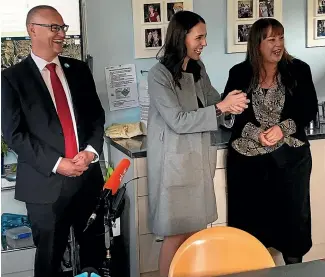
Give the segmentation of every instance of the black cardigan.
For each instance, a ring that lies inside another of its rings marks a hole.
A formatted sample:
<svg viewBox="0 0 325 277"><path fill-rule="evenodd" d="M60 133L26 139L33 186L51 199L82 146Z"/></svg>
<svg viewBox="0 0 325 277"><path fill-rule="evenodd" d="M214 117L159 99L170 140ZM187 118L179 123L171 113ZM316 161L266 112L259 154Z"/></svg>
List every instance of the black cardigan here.
<svg viewBox="0 0 325 277"><path fill-rule="evenodd" d="M316 91L313 82L310 68L308 64L298 59L293 59L293 61L288 64L288 72L287 76L291 75L296 84L290 91L286 86L285 102L280 121L283 121L290 118L296 123L296 132L291 136L309 144L304 128L309 125L310 121L315 119L318 109L318 103ZM245 61L232 67L229 72L229 77L224 91L223 98L225 98L228 93L236 89L247 93L253 74L252 68L248 61ZM248 105L248 107L241 115L236 115L234 125L232 128L232 135L230 142L240 137L243 129L246 124L250 122L260 128L260 123L256 120L252 106L252 92L252 91L248 93L248 97L251 101Z"/></svg>

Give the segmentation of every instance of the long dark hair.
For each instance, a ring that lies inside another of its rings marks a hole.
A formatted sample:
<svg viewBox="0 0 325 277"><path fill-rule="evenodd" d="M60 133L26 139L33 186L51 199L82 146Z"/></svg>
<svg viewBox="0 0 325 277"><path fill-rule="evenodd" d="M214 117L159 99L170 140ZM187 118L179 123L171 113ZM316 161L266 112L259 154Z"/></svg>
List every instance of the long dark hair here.
<svg viewBox="0 0 325 277"><path fill-rule="evenodd" d="M185 43L186 36L194 26L195 26L199 23L205 23L205 21L202 17L195 13L190 11L179 11L173 15L167 29L167 32L164 46L160 50L157 55L157 59L170 71L173 77L175 83L181 90L180 80L182 76L182 67L184 60L187 55L187 49ZM189 60L187 67L187 72L193 73L194 81L197 82L201 77L200 72L201 68L199 64L193 60Z"/></svg>
<svg viewBox="0 0 325 277"><path fill-rule="evenodd" d="M258 86L261 72L266 73L263 63L262 56L260 50L260 45L262 41L266 38L271 27L272 35L284 35L284 28L282 24L277 20L273 18L262 18L254 22L249 32L246 60L251 66L253 73L253 77L248 92L250 92ZM284 86L291 90L295 86L295 82L290 73L289 67L292 62L293 58L287 51L284 47L284 52L280 60L277 65L277 70L281 76L281 80Z"/></svg>

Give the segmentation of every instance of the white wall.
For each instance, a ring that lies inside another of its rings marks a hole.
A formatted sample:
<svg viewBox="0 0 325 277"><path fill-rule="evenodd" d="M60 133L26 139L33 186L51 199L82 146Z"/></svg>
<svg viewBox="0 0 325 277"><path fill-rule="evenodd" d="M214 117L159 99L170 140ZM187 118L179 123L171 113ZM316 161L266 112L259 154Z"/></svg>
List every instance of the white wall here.
<svg viewBox="0 0 325 277"><path fill-rule="evenodd" d="M104 66L132 63L136 64L138 79L143 78L140 73L140 70L146 70L156 63L156 59L134 59L132 7L132 0L85 0L86 4L88 47L89 53L94 57L94 75L98 91L104 107L106 111L106 124L108 125L114 122L120 122L135 121L139 120L139 109L135 108L114 112L108 112L108 103L107 92L105 84L104 70ZM226 54L226 0L194 0L194 11L201 15L207 21L208 35L208 46L204 51L202 58L205 63L212 83L220 93L223 91L228 75L228 70L234 65L242 61L245 57L245 53ZM313 48L306 48L306 0L283 0L283 21L285 29L286 46L289 52L296 57L301 59L308 63L311 67L316 88L319 98L325 98L325 47Z"/></svg>

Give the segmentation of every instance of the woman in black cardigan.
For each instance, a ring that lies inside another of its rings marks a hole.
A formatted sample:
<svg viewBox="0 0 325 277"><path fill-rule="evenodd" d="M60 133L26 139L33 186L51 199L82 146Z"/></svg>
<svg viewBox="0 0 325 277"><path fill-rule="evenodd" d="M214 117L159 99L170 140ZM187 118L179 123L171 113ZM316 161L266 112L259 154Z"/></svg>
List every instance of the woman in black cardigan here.
<svg viewBox="0 0 325 277"><path fill-rule="evenodd" d="M290 56L284 46L284 28L276 19L264 18L255 22L251 28L248 43L247 57L245 61L231 68L223 97L234 89L243 90L251 101L248 108L241 114L236 115L232 136L230 141L227 162L228 204L228 220L229 226L240 228L250 233L256 237L267 247L273 247L282 252L286 264L302 262L302 258L310 249L312 245L311 235L310 192L310 178L312 162L309 144L305 132L305 127L315 118L317 111L317 99L310 68L306 63Z"/></svg>

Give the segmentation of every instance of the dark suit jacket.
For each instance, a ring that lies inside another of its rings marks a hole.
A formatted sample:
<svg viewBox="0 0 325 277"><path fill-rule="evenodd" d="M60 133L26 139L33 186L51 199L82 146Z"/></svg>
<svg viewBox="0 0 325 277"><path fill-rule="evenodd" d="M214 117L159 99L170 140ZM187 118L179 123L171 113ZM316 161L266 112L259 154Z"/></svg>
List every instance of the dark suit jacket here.
<svg viewBox="0 0 325 277"><path fill-rule="evenodd" d="M53 203L58 199L63 183L67 186L75 179L79 180L80 186L88 185L98 189L104 185L99 163L91 164L88 170L80 177L73 178L51 173L59 157L64 157L65 150L63 133L57 113L49 92L39 70L32 58L28 56L25 60L3 71L1 75L1 89L2 113L1 120L3 136L8 145L18 154L17 176L15 198L22 201L32 203ZM71 94L76 121L80 152L89 144L100 154L102 150L105 115L96 91L92 75L86 63L78 60L64 57L59 57L60 62L67 80Z"/></svg>
<svg viewBox="0 0 325 277"><path fill-rule="evenodd" d="M291 118L296 123L296 133L292 135L294 137L309 144L304 130L311 120L315 119L318 108L318 102L316 93L312 78L311 71L309 65L299 59L295 59L290 63L288 65L288 72L281 75L283 83L288 83L284 78L290 78L295 83L294 87L290 89L286 86L286 94L284 107L281 116L281 121ZM245 61L232 67L229 72L229 77L224 91L223 98L225 98L228 93L236 89L248 93L248 98L252 101L252 92L248 91L253 74L252 68L249 63ZM254 123L257 127L261 127L259 123L256 119L254 113L251 102L248 107L241 115L236 115L234 125L232 128L232 136L230 142L240 137L244 126L249 122Z"/></svg>

